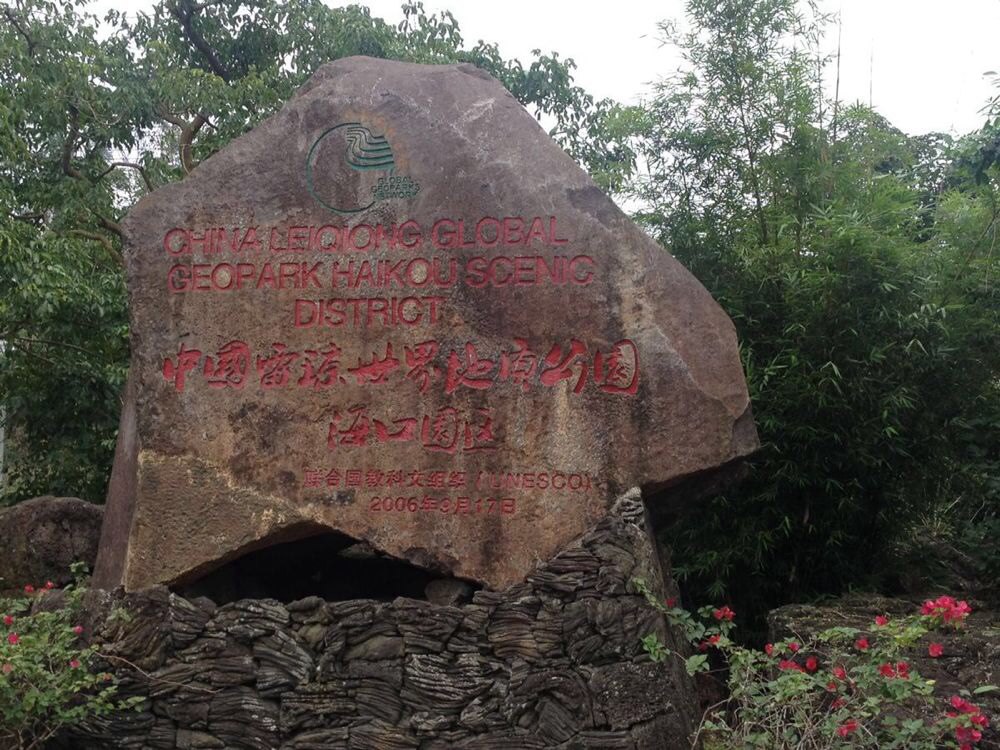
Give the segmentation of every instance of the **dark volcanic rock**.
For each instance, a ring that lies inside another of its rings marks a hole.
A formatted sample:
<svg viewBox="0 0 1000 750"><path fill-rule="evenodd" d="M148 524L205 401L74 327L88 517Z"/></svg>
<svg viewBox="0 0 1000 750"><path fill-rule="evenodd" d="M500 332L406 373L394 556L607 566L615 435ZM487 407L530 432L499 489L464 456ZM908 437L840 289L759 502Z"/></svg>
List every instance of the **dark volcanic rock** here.
<svg viewBox="0 0 1000 750"><path fill-rule="evenodd" d="M697 280L621 212L499 83L472 66L426 66L355 57L323 66L281 111L201 164L190 176L143 199L124 222L131 318L134 394L125 416L97 582L135 590L154 583L182 583L251 550L333 529L427 569L501 588L519 580L607 514L611 500L630 486L658 488L739 460L758 446L732 323Z"/></svg>
<svg viewBox="0 0 1000 750"><path fill-rule="evenodd" d="M92 569L97 553L104 508L79 499L44 496L31 499L0 511L0 589L18 589L29 583L37 586L50 580L59 585L71 582L70 565L75 562L83 562Z"/></svg>
<svg viewBox="0 0 1000 750"><path fill-rule="evenodd" d="M414 599L325 601L312 597L281 606L269 600L243 600L216 608L206 601L190 602L160 586L141 592L99 597L89 627L128 693L147 697L138 712L112 713L93 726L77 727L65 739L72 750L99 750L121 747L242 748L480 750L544 748L610 750L661 750L686 747L698 717L693 686L680 660L653 664L644 652L639 639L654 632L671 648L679 647L661 615L630 589L607 586L607 581L641 576L660 597L667 590L638 494L632 492L613 505L607 517L555 557L540 564L530 581L499 591L476 591L471 602L449 607ZM580 565L589 572L569 585L566 572Z"/></svg>

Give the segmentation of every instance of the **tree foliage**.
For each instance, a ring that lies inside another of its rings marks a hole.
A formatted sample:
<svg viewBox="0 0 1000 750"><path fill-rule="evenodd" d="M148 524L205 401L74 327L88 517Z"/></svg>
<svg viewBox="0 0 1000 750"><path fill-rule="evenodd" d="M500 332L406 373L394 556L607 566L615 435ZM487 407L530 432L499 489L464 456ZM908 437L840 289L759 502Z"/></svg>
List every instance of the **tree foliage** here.
<svg viewBox="0 0 1000 750"><path fill-rule="evenodd" d="M997 439L996 422L988 430L980 417L996 413L1000 337L996 254L998 171L975 157L985 150L941 136L907 137L867 107L825 101L820 84L824 60L816 49L826 19L794 0L689 1L689 32L672 37L684 55L685 68L660 86L632 140L649 172L631 181L632 195L646 207L640 216L660 240L706 284L734 320L740 338L754 412L763 444L745 484L699 507L670 535L681 570L695 589L736 598L744 609L758 613L778 603L877 581L896 543L907 538L942 506L962 497L967 505L982 497L983 464L975 466L963 444L973 424L985 430L982 440Z"/></svg>
<svg viewBox="0 0 1000 750"><path fill-rule="evenodd" d="M501 80L521 102L545 121L568 150L598 171L619 169L615 161L629 156L595 135L608 108L573 83L573 61L537 52L528 65L504 58L494 43L467 46L451 14L430 15L417 2L403 5L405 20L397 27L375 18L362 6L331 8L318 0L283 2L276 0L163 0L136 15L113 11L102 21L87 12L85 1L18 0L0 10L0 339L0 403L8 430L7 482L0 489L0 502L51 492L101 500L109 471L127 361L127 320L122 275L120 218L142 194L183 177L201 161L274 112L323 63L353 54L427 63L472 62Z"/></svg>

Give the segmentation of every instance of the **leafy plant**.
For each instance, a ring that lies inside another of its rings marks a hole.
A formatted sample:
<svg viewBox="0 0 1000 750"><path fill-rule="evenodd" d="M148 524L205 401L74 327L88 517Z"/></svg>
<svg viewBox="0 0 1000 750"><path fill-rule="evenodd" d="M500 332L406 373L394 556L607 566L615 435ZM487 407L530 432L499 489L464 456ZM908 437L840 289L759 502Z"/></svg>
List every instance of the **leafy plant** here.
<svg viewBox="0 0 1000 750"><path fill-rule="evenodd" d="M29 750L42 747L64 727L78 724L87 719L134 706L142 698L116 699L117 686L111 673L91 671L99 646L85 644L83 627L78 624L85 589L81 586L82 568L76 567L77 583L63 590L64 600L59 608L31 610L33 599L43 590L53 589L50 581L37 590L31 583L24 587L25 596L17 598L0 598L0 616L3 638L0 642L0 745L11 750Z"/></svg>
<svg viewBox="0 0 1000 750"><path fill-rule="evenodd" d="M675 573L696 598L732 597L758 630L767 610L783 603L842 592L853 585L890 588L902 571L887 564L895 543L912 538L921 519L957 502L973 514L996 468L973 456L967 425L976 424L982 446L998 444L1000 432L980 418L1000 404L1000 310L995 283L1000 267L993 248L997 231L998 175L968 142L929 137L910 138L869 108L826 100L820 87L825 60L818 43L828 20L810 4L787 0L688 1L685 27L664 24L664 33L684 57L684 68L661 84L629 141L648 170L629 181L629 196L643 206L636 217L706 285L735 322L762 447L744 483L691 508L663 535L673 549Z"/></svg>
<svg viewBox="0 0 1000 750"><path fill-rule="evenodd" d="M934 632L943 627L961 627L971 610L966 602L946 596L925 602L919 614L893 619L879 615L870 628L832 627L803 639L787 639L756 650L736 644L731 637L736 613L727 607L703 607L693 614L671 603L660 602L641 579L632 584L699 651L692 656L671 652L653 633L642 640L652 660L683 659L690 675L711 670L710 654L725 660L729 697L706 712L694 741L719 750L815 748L851 748L933 750L944 747L971 750L979 743L990 719L970 701L975 695L999 689L988 685L953 696L945 707L933 693L934 681L923 679L905 658L917 648L925 648L932 659L941 656L942 646L932 640Z"/></svg>

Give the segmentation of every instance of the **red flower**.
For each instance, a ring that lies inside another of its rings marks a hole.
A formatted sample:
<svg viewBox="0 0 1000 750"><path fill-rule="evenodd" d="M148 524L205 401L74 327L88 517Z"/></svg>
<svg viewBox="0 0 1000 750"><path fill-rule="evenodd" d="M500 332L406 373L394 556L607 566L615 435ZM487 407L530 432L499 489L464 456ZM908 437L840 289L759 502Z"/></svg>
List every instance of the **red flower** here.
<svg viewBox="0 0 1000 750"><path fill-rule="evenodd" d="M848 677L845 669L841 666L836 666L832 671L834 675L837 679L844 680Z"/></svg>
<svg viewBox="0 0 1000 750"><path fill-rule="evenodd" d="M961 743L978 743L982 737L982 733L977 729L960 726L957 726L955 730L956 739Z"/></svg>
<svg viewBox="0 0 1000 750"><path fill-rule="evenodd" d="M72 632L76 634L76 635L80 635L84 632L84 628L80 625L77 625L72 628Z"/></svg>
<svg viewBox="0 0 1000 750"><path fill-rule="evenodd" d="M934 642L929 644L928 649L928 653L930 657L935 658L942 656L943 652L943 648L942 644Z"/></svg>
<svg viewBox="0 0 1000 750"><path fill-rule="evenodd" d="M765 653L769 656L772 656L774 651L774 647L772 643L767 643L764 648Z"/></svg>
<svg viewBox="0 0 1000 750"><path fill-rule="evenodd" d="M732 621L735 616L735 612L727 606L722 607L713 610L713 617L718 621L726 620L727 621Z"/></svg>
<svg viewBox="0 0 1000 750"><path fill-rule="evenodd" d="M779 661L779 669L786 671L804 671L802 667L795 662L791 660L783 659Z"/></svg>
<svg viewBox="0 0 1000 750"><path fill-rule="evenodd" d="M810 672L815 672L818 667L818 661L815 657L811 656L807 658L805 665L806 671Z"/></svg>
<svg viewBox="0 0 1000 750"><path fill-rule="evenodd" d="M900 679L909 679L909 666L907 662L898 662L896 665L896 669L897 675Z"/></svg>
<svg viewBox="0 0 1000 750"><path fill-rule="evenodd" d="M31 594L35 592L35 588L32 584L28 584L26 585L25 585L23 590L27 594Z"/></svg>
<svg viewBox="0 0 1000 750"><path fill-rule="evenodd" d="M857 730L858 726L858 722L852 719L842 724L837 730L837 735L843 738L845 738Z"/></svg>
<svg viewBox="0 0 1000 750"><path fill-rule="evenodd" d="M800 647L798 643L793 641L789 643L787 647L791 652L795 653L799 651Z"/></svg>
<svg viewBox="0 0 1000 750"><path fill-rule="evenodd" d="M855 641L855 646L858 650L865 651L869 648L869 641L865 638L860 638Z"/></svg>
<svg viewBox="0 0 1000 750"><path fill-rule="evenodd" d="M844 698L840 697L834 700L831 704L831 710L837 710L847 704Z"/></svg>
<svg viewBox="0 0 1000 750"><path fill-rule="evenodd" d="M716 634L711 636L706 640L702 641L699 645L699 650L703 652L708 650L709 647L717 645L720 639L720 636Z"/></svg>
<svg viewBox="0 0 1000 750"><path fill-rule="evenodd" d="M887 678L892 678L896 676L896 670L890 663L885 663L879 666L879 673L883 676Z"/></svg>
<svg viewBox="0 0 1000 750"><path fill-rule="evenodd" d="M879 627L885 626L889 622L888 617L881 615L875 617L875 625Z"/></svg>
<svg viewBox="0 0 1000 750"><path fill-rule="evenodd" d="M55 588L55 584L53 581L49 580L44 584L44 588L47 590L51 590L51 589Z"/></svg>
<svg viewBox="0 0 1000 750"><path fill-rule="evenodd" d="M9 626L13 624L14 620L13 616L9 615L4 615L3 620L4 625Z"/></svg>
<svg viewBox="0 0 1000 750"><path fill-rule="evenodd" d="M8 674L13 671L13 665L9 663L4 663L0 669L3 674Z"/></svg>
<svg viewBox="0 0 1000 750"><path fill-rule="evenodd" d="M69 663L69 666L73 669L75 669L80 667L80 662L76 659L71 659Z"/></svg>
<svg viewBox="0 0 1000 750"><path fill-rule="evenodd" d="M827 683L826 688L829 692L835 692L838 690L838 686L836 682L831 681Z"/></svg>
<svg viewBox="0 0 1000 750"><path fill-rule="evenodd" d="M668 608L674 608L677 603L677 597L672 597L665 600L665 606Z"/></svg>
<svg viewBox="0 0 1000 750"><path fill-rule="evenodd" d="M924 602L921 609L921 613L926 616L940 618L946 623L954 621L961 622L972 612L971 608L966 601L957 601L952 597L944 595L934 600L928 600Z"/></svg>
<svg viewBox="0 0 1000 750"><path fill-rule="evenodd" d="M19 636L15 631L7 635L7 640L10 645L17 645L19 642Z"/></svg>

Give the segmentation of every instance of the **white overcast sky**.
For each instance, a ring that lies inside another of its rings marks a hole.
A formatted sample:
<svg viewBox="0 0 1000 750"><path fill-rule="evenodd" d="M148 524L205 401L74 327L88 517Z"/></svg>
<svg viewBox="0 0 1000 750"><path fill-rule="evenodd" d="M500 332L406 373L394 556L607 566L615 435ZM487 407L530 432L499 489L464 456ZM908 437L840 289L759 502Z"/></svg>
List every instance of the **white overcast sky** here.
<svg viewBox="0 0 1000 750"><path fill-rule="evenodd" d="M819 0L825 10L842 14L841 100L867 102L871 91L874 106L896 126L912 134L936 131L964 134L983 125L982 107L997 93L986 71L1000 70L1000 46L996 41L1000 23L1000 0ZM630 104L649 92L650 83L675 71L678 62L671 50L659 44L657 21L683 18L683 0L642 1L638 0L502 0L488 3L477 0L423 0L427 11L451 10L469 44L481 39L497 43L505 57L529 58L532 50L553 51L577 61L576 81L598 97L611 97ZM400 0L371 0L366 3L374 15L396 24L401 19ZM150 6L149 0L97 0L90 10L103 12L109 6L132 12ZM832 26L826 43L832 52L836 46L836 27ZM350 4L328 0L333 6Z"/></svg>

